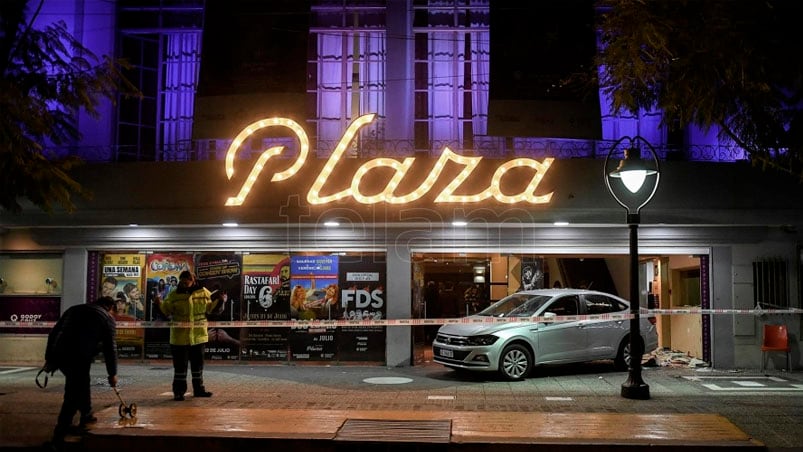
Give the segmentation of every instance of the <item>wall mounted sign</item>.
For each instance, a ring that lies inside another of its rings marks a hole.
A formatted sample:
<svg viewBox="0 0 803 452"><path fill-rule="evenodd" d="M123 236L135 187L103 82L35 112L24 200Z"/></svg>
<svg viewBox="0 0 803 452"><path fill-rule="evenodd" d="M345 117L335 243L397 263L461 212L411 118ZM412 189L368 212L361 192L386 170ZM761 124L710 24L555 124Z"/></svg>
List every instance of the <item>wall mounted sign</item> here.
<svg viewBox="0 0 803 452"><path fill-rule="evenodd" d="M349 187L328 195L321 195L329 185L330 178L340 180L347 176L338 172L338 165L352 140L360 129L374 120L376 114L368 114L359 117L350 124L326 163L307 190L306 200L312 205L322 205L350 197L361 204L375 204L379 203L404 204L418 200L429 192L440 178L445 167L450 162L461 166L462 170L436 196L434 203L477 203L492 198L501 203L508 204L526 203L533 204L545 204L550 202L553 192L541 195L534 194L553 162L555 158L545 158L541 161L529 158L517 158L502 162L496 169L488 185L471 194L454 194L476 169L483 157L463 156L445 148L420 185L413 190L403 194L397 193L399 186L415 162L415 156L400 159L388 158L377 158L367 161L352 174ZM280 182L291 178L305 165L309 152L309 139L302 127L293 120L285 118L270 118L251 123L235 137L227 151L225 159L225 171L229 180L233 179L236 153L249 137L257 131L270 127L285 127L290 129L299 140L299 150L297 158L289 168L273 175L270 182ZM264 151L254 164L236 196L227 198L226 206L241 206L246 199L269 159L282 153L284 146L274 146ZM506 194L501 189L503 179L515 168L529 168L533 171L530 181L519 193ZM392 174L383 189L371 194L365 194L360 189L360 184L371 172L389 169Z"/></svg>

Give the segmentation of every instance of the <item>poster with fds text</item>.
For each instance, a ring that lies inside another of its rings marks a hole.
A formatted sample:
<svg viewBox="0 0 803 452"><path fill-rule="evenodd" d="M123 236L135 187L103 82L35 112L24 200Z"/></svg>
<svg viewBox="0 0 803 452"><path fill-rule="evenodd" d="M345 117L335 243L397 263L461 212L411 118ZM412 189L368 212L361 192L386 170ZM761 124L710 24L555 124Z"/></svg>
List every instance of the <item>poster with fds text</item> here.
<svg viewBox="0 0 803 452"><path fill-rule="evenodd" d="M344 320L381 320L387 317L386 282L385 262L375 262L373 256L342 257L339 264L339 280L341 285L339 299ZM346 361L385 362L385 339L386 327L373 325L342 326L338 332L338 360Z"/></svg>

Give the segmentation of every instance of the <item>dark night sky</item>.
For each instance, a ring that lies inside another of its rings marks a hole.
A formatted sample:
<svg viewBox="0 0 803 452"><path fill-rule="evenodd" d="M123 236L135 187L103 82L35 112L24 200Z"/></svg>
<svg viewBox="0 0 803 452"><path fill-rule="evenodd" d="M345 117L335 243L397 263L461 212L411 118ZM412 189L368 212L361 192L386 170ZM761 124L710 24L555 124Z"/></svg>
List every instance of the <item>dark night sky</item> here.
<svg viewBox="0 0 803 452"><path fill-rule="evenodd" d="M278 92L304 92L306 88L306 62L310 4L303 0L207 0L203 42L203 49L199 90L199 96Z"/></svg>
<svg viewBox="0 0 803 452"><path fill-rule="evenodd" d="M593 0L579 0L524 2L516 0L496 0L491 2L491 99L563 99L576 97L576 94L551 87L573 73L590 68L595 52L594 13Z"/></svg>
<svg viewBox="0 0 803 452"><path fill-rule="evenodd" d="M236 94L252 92L305 92L305 84L310 2L306 0L208 0L206 13L199 95ZM591 66L595 48L593 0L569 0L558 2L523 2L519 0L493 0L491 4L491 98L508 99L553 99L577 95L552 87L570 74Z"/></svg>
<svg viewBox="0 0 803 452"><path fill-rule="evenodd" d="M593 0L578 0L523 2L519 0L492 0L491 5L491 47L489 129L490 134L517 136L560 135L554 121L561 123L567 135L595 137L599 128L599 104L596 88L585 85L560 86L570 75L591 68L595 52L594 13ZM269 104L279 113L303 115L307 75L307 62L310 16L310 0L207 0L201 69L198 97L282 94ZM261 117L269 109L244 106L241 99L234 97L225 106L219 99L212 103L198 103L196 115L200 118L233 120L237 118ZM551 114L549 126L544 130L543 113ZM541 101L560 102L560 105L526 104ZM200 129L219 134L211 124ZM516 105L499 101L516 100Z"/></svg>
<svg viewBox="0 0 803 452"><path fill-rule="evenodd" d="M488 133L494 135L600 139L601 130L598 88L587 81L589 77L575 78L573 82L565 83L573 75L591 71L596 48L594 21L595 13L593 0L578 0L523 2L515 0L493 0L491 4L490 49L491 55Z"/></svg>

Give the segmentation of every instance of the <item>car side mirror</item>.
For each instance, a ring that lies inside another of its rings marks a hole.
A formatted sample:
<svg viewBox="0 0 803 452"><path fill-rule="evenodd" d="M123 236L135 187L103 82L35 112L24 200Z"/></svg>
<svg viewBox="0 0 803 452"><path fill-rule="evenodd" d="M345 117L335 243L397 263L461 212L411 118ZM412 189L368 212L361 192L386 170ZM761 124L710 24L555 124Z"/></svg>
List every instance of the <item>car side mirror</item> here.
<svg viewBox="0 0 803 452"><path fill-rule="evenodd" d="M557 317L557 314L556 314L552 312L544 312L542 315L543 318L547 320L551 320Z"/></svg>

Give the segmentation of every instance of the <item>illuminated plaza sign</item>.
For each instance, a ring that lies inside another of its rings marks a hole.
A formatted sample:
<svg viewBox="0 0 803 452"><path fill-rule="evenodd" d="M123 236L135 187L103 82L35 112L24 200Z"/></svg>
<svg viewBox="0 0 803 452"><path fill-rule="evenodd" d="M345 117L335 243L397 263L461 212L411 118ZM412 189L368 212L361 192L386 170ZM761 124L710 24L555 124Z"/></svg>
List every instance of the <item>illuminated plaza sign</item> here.
<svg viewBox="0 0 803 452"><path fill-rule="evenodd" d="M478 166L483 157L466 157L455 153L446 147L419 187L407 193L397 193L400 184L414 163L415 157L399 159L389 158L377 158L367 161L352 174L349 187L331 194L323 195L330 179L334 174L339 181L347 175L338 173L338 166L348 146L360 129L374 120L375 114L367 114L360 117L350 124L323 168L308 189L306 198L309 203L315 205L326 204L349 197L362 204L375 204L379 203L404 204L415 201L430 192L441 176L442 171L450 161L463 167L460 173L441 190L435 199L434 203L476 203L492 198L501 203L510 204L522 203L543 204L550 202L552 192L542 195L535 194L539 184L553 163L554 158L544 158L542 162L528 158L518 158L506 161L497 167L489 184L473 194L454 194ZM228 179L234 177L234 164L237 151L250 136L261 129L277 126L289 128L299 140L300 147L297 158L289 168L273 175L270 182L280 182L291 178L305 165L309 152L309 139L300 125L292 120L284 118L269 118L252 123L237 135L227 151L225 159L225 168ZM275 146L263 151L251 170L236 196L228 198L225 205L230 206L242 205L269 159L280 154L285 146ZM531 168L532 176L528 184L520 193L504 194L500 188L503 179L513 168ZM373 171L377 171L381 168L389 168L393 172L383 189L375 193L367 194L360 192L360 183Z"/></svg>

